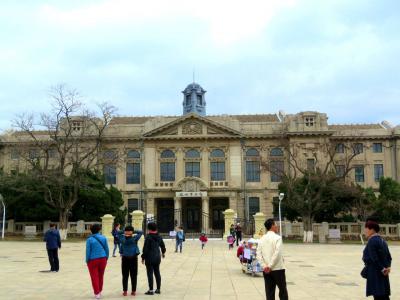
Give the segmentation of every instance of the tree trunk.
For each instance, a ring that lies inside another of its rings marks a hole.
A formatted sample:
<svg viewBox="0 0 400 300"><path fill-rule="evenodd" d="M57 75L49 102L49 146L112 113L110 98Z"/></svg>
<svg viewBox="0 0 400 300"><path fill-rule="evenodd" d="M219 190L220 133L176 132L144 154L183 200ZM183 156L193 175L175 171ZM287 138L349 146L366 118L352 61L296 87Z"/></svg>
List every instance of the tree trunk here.
<svg viewBox="0 0 400 300"><path fill-rule="evenodd" d="M59 214L59 230L62 241L67 239L68 227L68 218L69 210L67 209L60 209Z"/></svg>
<svg viewBox="0 0 400 300"><path fill-rule="evenodd" d="M312 227L313 222L313 218L310 216L304 216L303 219L303 225L304 229L303 236L303 242L306 243L313 243L313 225Z"/></svg>

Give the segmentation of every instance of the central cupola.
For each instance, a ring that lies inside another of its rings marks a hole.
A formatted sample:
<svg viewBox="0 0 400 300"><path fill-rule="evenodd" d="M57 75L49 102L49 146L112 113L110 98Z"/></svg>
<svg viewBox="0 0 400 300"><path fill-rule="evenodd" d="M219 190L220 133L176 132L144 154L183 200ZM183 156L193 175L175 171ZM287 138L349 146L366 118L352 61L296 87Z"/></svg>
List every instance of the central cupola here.
<svg viewBox="0 0 400 300"><path fill-rule="evenodd" d="M185 115L191 113L195 113L199 115L204 116L206 115L206 104L204 94L205 96L206 91L198 84L194 82L193 82L186 87L184 91L182 91L183 95L184 95L183 106L183 115Z"/></svg>

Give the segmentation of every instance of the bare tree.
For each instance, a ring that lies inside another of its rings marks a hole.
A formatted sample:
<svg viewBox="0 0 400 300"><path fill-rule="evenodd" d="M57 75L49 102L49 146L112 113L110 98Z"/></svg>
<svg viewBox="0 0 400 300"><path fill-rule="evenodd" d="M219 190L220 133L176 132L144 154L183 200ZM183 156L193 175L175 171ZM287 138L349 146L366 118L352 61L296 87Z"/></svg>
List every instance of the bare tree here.
<svg viewBox="0 0 400 300"><path fill-rule="evenodd" d="M349 173L353 167L352 162L359 152L355 144L348 141L341 142L333 140L328 137L320 138L318 142L308 145L304 143L296 141L292 141L288 138L282 137L280 141L280 147L284 149L287 166L283 169L278 169L274 167L273 158L266 162L262 163L264 169L277 176L281 179L280 189L286 193L285 205L298 212L302 218L304 230L304 241L312 243L313 231L312 225L316 214L322 211L329 205L329 201L333 200L331 191L347 181Z"/></svg>
<svg viewBox="0 0 400 300"><path fill-rule="evenodd" d="M87 170L99 168L99 155L104 142L105 131L109 124L115 112L115 108L106 103L98 104L98 115L88 110L81 101L81 97L76 90L68 88L62 84L51 88L50 94L52 109L49 113L42 113L37 121L32 114L25 114L18 116L13 122L14 127L24 134L19 134L21 147L20 153L30 166L30 171L41 179L46 202L58 210L59 214L60 229L66 237L68 218L70 211L78 199L78 192L83 183L82 176Z"/></svg>

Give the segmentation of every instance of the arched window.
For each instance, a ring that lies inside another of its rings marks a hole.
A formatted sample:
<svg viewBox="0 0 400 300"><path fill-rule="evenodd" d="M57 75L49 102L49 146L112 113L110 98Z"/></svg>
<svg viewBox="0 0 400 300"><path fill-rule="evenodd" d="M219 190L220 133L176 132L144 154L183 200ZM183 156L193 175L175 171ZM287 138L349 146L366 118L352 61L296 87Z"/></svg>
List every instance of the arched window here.
<svg viewBox="0 0 400 300"><path fill-rule="evenodd" d="M129 158L136 159L140 158L140 153L138 151L134 150L130 150L129 152L128 150L127 157Z"/></svg>
<svg viewBox="0 0 400 300"><path fill-rule="evenodd" d="M200 154L198 150L192 149L190 150L188 150L185 155L186 158L200 158Z"/></svg>
<svg viewBox="0 0 400 300"><path fill-rule="evenodd" d="M212 149L210 156L213 158L218 158L225 157L225 154L223 150L219 149L214 149L213 151Z"/></svg>
<svg viewBox="0 0 400 300"><path fill-rule="evenodd" d="M169 150L165 150L161 152L161 158L175 158L175 155L173 151Z"/></svg>
<svg viewBox="0 0 400 300"><path fill-rule="evenodd" d="M249 182L259 182L260 180L260 169L259 152L256 148L251 148L246 151L246 181Z"/></svg>
<svg viewBox="0 0 400 300"><path fill-rule="evenodd" d="M251 157L255 157L259 156L259 152L258 150L254 148L251 148L246 151L246 156Z"/></svg>
<svg viewBox="0 0 400 300"><path fill-rule="evenodd" d="M281 148L274 148L270 151L270 155L273 156L283 156L283 152Z"/></svg>
<svg viewBox="0 0 400 300"><path fill-rule="evenodd" d="M107 150L103 152L103 158L106 159L115 159L117 156L115 151L111 150Z"/></svg>

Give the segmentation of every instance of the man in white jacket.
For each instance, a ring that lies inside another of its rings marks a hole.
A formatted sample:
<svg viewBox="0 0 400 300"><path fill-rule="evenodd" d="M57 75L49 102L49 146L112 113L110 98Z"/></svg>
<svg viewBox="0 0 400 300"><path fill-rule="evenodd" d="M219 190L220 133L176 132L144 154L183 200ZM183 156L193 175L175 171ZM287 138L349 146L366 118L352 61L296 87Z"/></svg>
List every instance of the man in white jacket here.
<svg viewBox="0 0 400 300"><path fill-rule="evenodd" d="M286 285L286 281L284 263L282 253L282 238L277 234L278 230L278 227L273 219L268 219L264 224L267 230L267 232L259 241L257 249L257 257L264 271L263 273L265 282L266 300L275 300L275 295L276 285L279 289L279 296L280 300L288 300L288 294Z"/></svg>

